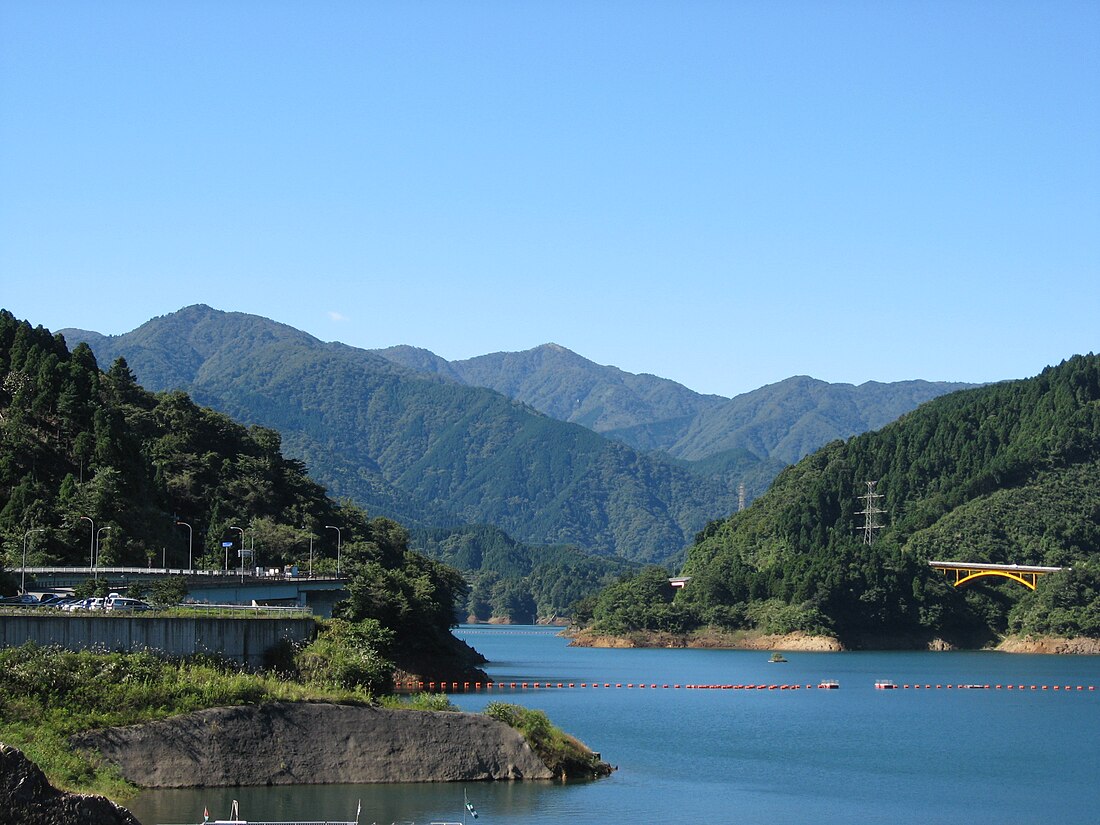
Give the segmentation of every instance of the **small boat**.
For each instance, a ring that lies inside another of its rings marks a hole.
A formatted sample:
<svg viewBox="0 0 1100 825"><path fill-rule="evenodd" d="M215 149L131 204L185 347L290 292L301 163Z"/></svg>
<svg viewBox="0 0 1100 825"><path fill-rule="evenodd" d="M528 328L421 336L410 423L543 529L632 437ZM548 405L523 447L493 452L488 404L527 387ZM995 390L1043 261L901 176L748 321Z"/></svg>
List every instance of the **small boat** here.
<svg viewBox="0 0 1100 825"><path fill-rule="evenodd" d="M320 819L283 821L279 822L273 821L245 820L240 817L238 800L232 800L230 819L210 819L209 809L204 809L202 825L359 825L359 818L361 811L361 800L358 804L355 820L342 820Z"/></svg>
<svg viewBox="0 0 1100 825"><path fill-rule="evenodd" d="M877 680L874 685L875 689L888 690L897 689L897 685L894 681L886 679L887 680Z"/></svg>
<svg viewBox="0 0 1100 825"><path fill-rule="evenodd" d="M836 680L822 680L817 687L820 689L829 689L834 690L839 689L839 682Z"/></svg>
<svg viewBox="0 0 1100 825"><path fill-rule="evenodd" d="M203 821L199 825L358 825L362 807L360 799L357 808L355 820L336 820L324 819L272 821L247 820L240 818L238 800L232 800L230 819L210 819L209 809L204 809ZM476 819L480 816L464 791L464 808L461 822L453 822L433 821L430 825L465 825L467 818ZM415 823L393 823L393 825L415 825Z"/></svg>
<svg viewBox="0 0 1100 825"><path fill-rule="evenodd" d="M784 657L782 653L778 652L774 652L771 656L769 660L770 663L786 663L788 660Z"/></svg>

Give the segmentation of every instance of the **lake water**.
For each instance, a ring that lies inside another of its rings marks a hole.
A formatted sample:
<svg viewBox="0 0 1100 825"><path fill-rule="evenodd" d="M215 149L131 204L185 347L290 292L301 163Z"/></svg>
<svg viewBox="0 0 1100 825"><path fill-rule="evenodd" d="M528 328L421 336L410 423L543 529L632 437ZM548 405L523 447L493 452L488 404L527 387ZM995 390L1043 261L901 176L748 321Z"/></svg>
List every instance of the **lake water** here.
<svg viewBox="0 0 1100 825"><path fill-rule="evenodd" d="M544 782L248 788L146 792L129 805L144 824L201 822L204 806L213 817L227 817L232 798L240 800L242 818L281 820L300 818L353 819L361 799L363 823L462 821L463 790L480 812L479 823L562 825L581 823L1071 823L1100 822L1100 657L1033 656L984 652L916 653L904 652L787 653L788 663L769 663L767 653L743 651L661 650L606 650L570 648L555 628L463 626L455 632L492 660L486 671L497 681L573 683L578 687L457 694L451 699L464 710L480 710L491 700L507 701L545 710L553 722L587 743L618 768L609 779L564 784ZM800 690L676 689L673 685L800 684ZM838 679L840 690L805 689L825 679ZM899 690L875 690L877 679L893 679ZM989 684L989 690L945 688L949 684Z"/></svg>

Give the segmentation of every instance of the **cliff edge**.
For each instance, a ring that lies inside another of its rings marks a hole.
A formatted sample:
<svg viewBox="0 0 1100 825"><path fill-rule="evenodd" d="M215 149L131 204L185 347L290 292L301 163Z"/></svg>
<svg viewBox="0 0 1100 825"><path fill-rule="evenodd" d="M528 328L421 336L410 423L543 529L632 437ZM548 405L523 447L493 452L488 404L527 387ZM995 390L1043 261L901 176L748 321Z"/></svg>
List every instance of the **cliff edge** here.
<svg viewBox="0 0 1100 825"><path fill-rule="evenodd" d="M54 788L46 779L41 770L18 749L0 743L0 820L7 825L142 825L133 815L104 797L65 793Z"/></svg>
<svg viewBox="0 0 1100 825"><path fill-rule="evenodd" d="M210 709L148 723L83 733L71 738L74 746L117 765L125 779L144 788L208 787L304 784L464 781L504 779L553 779L553 774L516 729L480 714L389 709L327 703L272 703L260 705Z"/></svg>

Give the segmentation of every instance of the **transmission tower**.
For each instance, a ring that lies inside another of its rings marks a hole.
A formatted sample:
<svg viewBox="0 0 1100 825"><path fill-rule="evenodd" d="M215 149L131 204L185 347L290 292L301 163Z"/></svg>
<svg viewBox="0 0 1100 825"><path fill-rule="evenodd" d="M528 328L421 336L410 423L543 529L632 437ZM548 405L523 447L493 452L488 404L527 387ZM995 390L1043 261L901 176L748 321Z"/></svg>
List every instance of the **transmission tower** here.
<svg viewBox="0 0 1100 825"><path fill-rule="evenodd" d="M744 510L746 505L746 492L744 483L743 482L739 484L738 491L739 502L738 507L739 512Z"/></svg>
<svg viewBox="0 0 1100 825"><path fill-rule="evenodd" d="M862 528L864 539L865 545L873 545L875 531L882 529L883 525L880 524L877 517L887 511L878 506L878 500L883 498L884 496L875 492L877 481L866 481L867 493L859 498L864 502L864 509L854 515L864 515L864 524Z"/></svg>

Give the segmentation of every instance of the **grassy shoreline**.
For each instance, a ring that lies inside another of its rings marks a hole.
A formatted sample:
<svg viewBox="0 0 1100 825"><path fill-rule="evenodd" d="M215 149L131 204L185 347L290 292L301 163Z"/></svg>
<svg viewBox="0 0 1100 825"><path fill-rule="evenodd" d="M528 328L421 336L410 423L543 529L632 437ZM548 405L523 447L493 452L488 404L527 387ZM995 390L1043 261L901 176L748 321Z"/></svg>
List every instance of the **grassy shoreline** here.
<svg viewBox="0 0 1100 825"><path fill-rule="evenodd" d="M207 656L175 661L150 652L116 653L67 650L28 643L20 647L0 650L0 742L18 748L43 771L52 785L62 791L101 795L122 804L141 790L125 780L113 766L78 753L70 744L71 736L88 730L144 723L205 709L276 702L318 702L380 705L389 709L457 711L444 694L393 695L363 686L341 687L312 675L249 671ZM586 773L569 776L596 775L596 760L585 757L587 750L543 718L540 724L530 727L534 734L515 724L552 770L577 765ZM531 717L525 710L516 717L529 721Z"/></svg>

